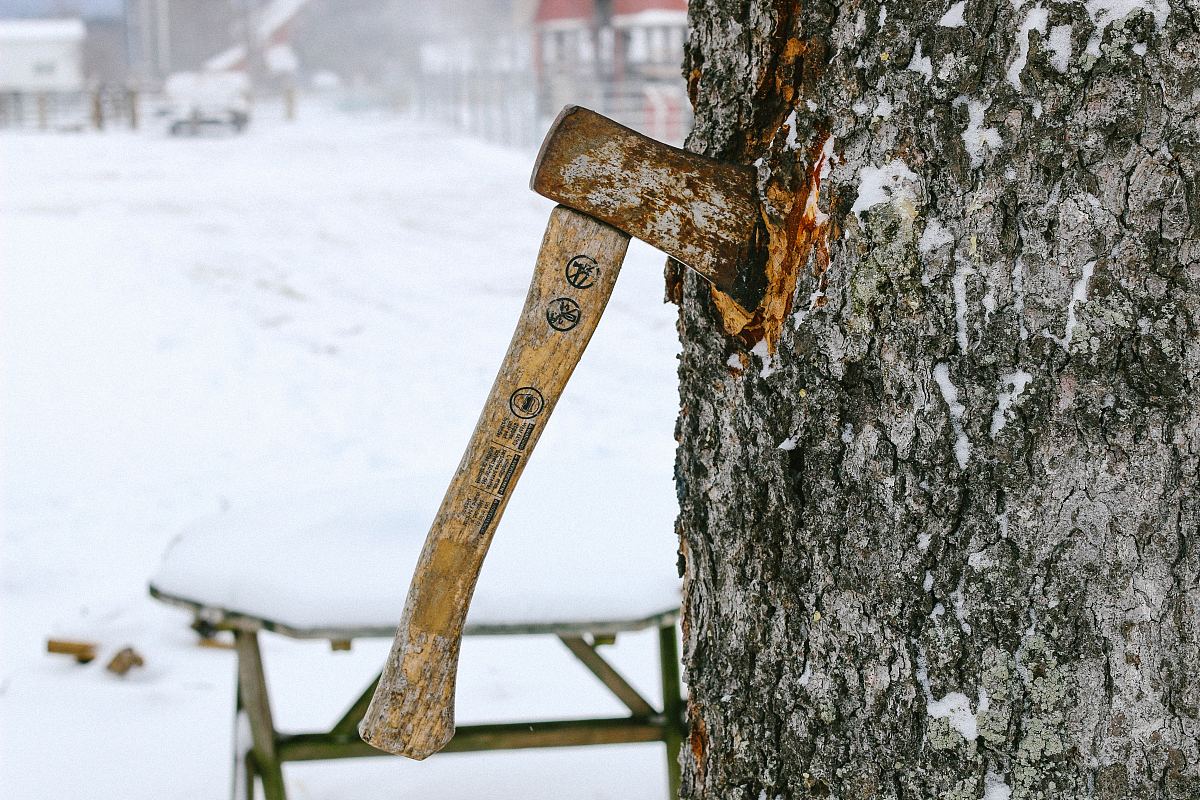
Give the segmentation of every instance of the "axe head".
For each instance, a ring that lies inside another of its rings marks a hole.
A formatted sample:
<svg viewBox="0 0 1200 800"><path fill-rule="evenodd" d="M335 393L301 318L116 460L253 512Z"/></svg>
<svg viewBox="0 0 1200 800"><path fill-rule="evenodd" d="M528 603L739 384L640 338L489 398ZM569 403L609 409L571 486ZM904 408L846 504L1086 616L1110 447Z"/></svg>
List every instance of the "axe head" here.
<svg viewBox="0 0 1200 800"><path fill-rule="evenodd" d="M710 280L719 289L742 301L762 287L747 286L747 278L757 270L749 269L759 224L755 169L751 167L724 163L653 140L585 108L569 105L560 112L541 146L531 180L531 189L557 202L596 218L654 246Z"/></svg>

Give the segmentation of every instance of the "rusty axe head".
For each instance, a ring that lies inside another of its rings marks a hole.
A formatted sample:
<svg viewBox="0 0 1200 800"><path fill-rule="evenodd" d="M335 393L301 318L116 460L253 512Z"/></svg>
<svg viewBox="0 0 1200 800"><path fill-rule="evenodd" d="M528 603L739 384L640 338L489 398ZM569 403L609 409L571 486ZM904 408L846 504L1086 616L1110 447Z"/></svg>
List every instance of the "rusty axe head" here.
<svg viewBox="0 0 1200 800"><path fill-rule="evenodd" d="M531 189L553 200L603 221L655 247L707 278L720 290L744 302L755 289L746 282L759 217L756 190L756 172L752 167L725 163L653 140L585 108L569 105L560 112L540 148L531 179Z"/></svg>

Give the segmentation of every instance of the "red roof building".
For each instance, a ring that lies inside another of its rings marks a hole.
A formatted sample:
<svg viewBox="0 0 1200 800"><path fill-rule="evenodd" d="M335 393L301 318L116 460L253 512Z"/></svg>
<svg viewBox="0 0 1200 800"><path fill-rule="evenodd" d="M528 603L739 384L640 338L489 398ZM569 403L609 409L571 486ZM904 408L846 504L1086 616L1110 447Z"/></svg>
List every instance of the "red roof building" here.
<svg viewBox="0 0 1200 800"><path fill-rule="evenodd" d="M535 18L535 25L546 25L564 21L577 22L587 25L593 18L595 13L593 0L542 0L538 6Z"/></svg>
<svg viewBox="0 0 1200 800"><path fill-rule="evenodd" d="M550 115L566 103L583 103L617 118L649 134L679 142L691 117L680 72L687 29L687 0L540 0L533 21L533 63L538 85L538 104L542 115Z"/></svg>

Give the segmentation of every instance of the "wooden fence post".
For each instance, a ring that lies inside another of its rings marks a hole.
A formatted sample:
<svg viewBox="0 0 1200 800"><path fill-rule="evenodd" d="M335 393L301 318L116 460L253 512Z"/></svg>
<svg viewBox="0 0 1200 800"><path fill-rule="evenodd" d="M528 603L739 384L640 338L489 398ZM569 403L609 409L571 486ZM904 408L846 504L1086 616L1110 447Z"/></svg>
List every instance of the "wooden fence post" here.
<svg viewBox="0 0 1200 800"><path fill-rule="evenodd" d="M139 127L138 93L136 89L130 88L126 90L126 99L128 106L128 114L130 129L136 131Z"/></svg>
<svg viewBox="0 0 1200 800"><path fill-rule="evenodd" d="M102 92L100 89L95 89L91 94L91 120L94 128L98 131L103 131L105 122L104 115Z"/></svg>

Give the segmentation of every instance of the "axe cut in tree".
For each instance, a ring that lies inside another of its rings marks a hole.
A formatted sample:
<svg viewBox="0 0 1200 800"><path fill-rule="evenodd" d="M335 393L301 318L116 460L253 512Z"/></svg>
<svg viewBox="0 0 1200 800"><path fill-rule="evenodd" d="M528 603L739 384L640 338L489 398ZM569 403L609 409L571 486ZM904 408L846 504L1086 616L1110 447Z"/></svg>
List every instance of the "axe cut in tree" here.
<svg viewBox="0 0 1200 800"><path fill-rule="evenodd" d="M758 216L755 169L727 164L654 141L587 109L568 105L556 119L539 152L531 180L533 190L561 204L551 212L527 298L510 345L473 434L432 525L413 577L396 640L359 730L363 740L380 749L420 760L443 748L453 736L456 668L470 600L494 531L535 444L594 331L615 284L630 237L642 239L704 276L718 289L753 307L752 263Z"/></svg>

